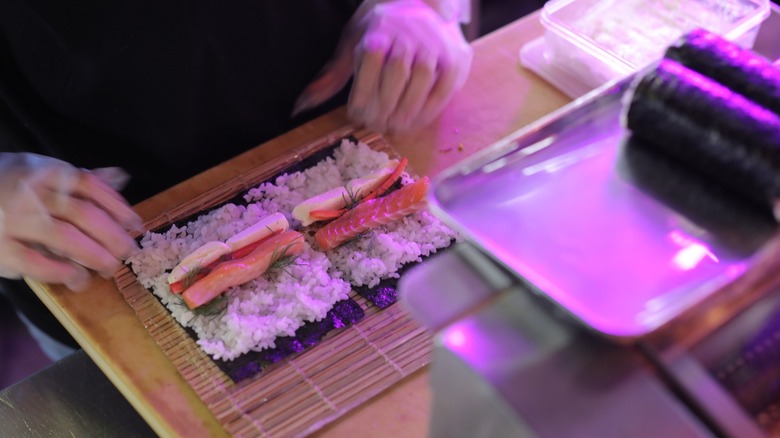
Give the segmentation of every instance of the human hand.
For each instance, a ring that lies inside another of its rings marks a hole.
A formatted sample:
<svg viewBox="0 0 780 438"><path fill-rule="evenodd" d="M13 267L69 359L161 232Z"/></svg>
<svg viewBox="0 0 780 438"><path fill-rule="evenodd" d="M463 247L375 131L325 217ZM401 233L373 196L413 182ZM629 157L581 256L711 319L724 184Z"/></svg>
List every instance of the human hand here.
<svg viewBox="0 0 780 438"><path fill-rule="evenodd" d="M126 230L140 230L143 224L140 218L105 180L106 168L92 172L76 168L62 161L39 155L23 153L0 153L0 276L8 278L28 277L33 280L50 283L62 283L72 290L83 290L88 284L91 270L109 278L121 265L121 261L136 248L136 243Z"/></svg>
<svg viewBox="0 0 780 438"><path fill-rule="evenodd" d="M295 113L311 108L322 103L339 91L355 73L348 104L348 114L352 121L379 132L396 132L417 129L430 123L438 116L450 99L463 85L469 72L473 55L471 48L465 39L456 18L458 5L465 2L458 0L437 0L428 2L437 5L435 9L422 0L403 0L379 1L364 1L346 28L335 54L320 74L304 91L296 104Z"/></svg>

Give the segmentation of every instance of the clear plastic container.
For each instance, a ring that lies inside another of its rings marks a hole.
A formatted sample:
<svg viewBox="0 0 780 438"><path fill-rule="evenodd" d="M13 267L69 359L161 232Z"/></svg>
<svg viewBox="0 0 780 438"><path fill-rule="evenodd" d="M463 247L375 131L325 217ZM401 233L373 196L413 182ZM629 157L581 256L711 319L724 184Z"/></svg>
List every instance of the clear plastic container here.
<svg viewBox="0 0 780 438"><path fill-rule="evenodd" d="M689 30L700 27L721 35L751 49L761 23L770 15L770 0L551 0L542 8L541 21L545 27L544 44L544 59L547 64L575 75L589 88L596 88L611 80L623 77L646 66L661 57L667 46Z"/></svg>

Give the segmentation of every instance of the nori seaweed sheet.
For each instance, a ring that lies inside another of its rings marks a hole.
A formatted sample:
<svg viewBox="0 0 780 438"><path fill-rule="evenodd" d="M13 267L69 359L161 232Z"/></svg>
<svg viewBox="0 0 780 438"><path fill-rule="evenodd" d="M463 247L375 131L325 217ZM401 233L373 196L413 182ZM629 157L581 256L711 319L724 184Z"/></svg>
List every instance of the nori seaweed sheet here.
<svg viewBox="0 0 780 438"><path fill-rule="evenodd" d="M275 348L263 350L259 352L250 352L239 357L232 361L214 360L216 365L235 382L252 377L259 373L267 366L280 361L289 356L304 350L319 343L327 333L335 329L347 327L361 320L366 314L359 304L350 298L337 302L322 320L306 323L296 331L293 337L280 337L275 340Z"/></svg>
<svg viewBox="0 0 780 438"><path fill-rule="evenodd" d="M664 59L635 86L626 117L626 122L632 136L679 161L689 168L733 191L738 196L772 209L772 201L780 196L780 119L777 115L713 80L683 66L675 61Z"/></svg>
<svg viewBox="0 0 780 438"><path fill-rule="evenodd" d="M711 32L701 29L696 29L683 36L676 44L669 47L665 53L665 58L673 60L718 82L735 92L739 93L774 112L780 114L780 70L774 67L770 61L754 52Z"/></svg>
<svg viewBox="0 0 780 438"><path fill-rule="evenodd" d="M355 300L348 299L337 302L324 319L320 321L306 323L296 331L294 337L280 337L275 340L276 348L264 350L259 352L249 352L231 361L213 360L218 367L236 382L256 375L264 368L306 348L316 345L329 331L345 327L355 323L364 317L365 312ZM380 309L385 309L398 301L397 287L399 278L388 278L382 280L374 287L361 286L353 287L355 292ZM398 270L399 277L416 264L412 262L404 265ZM441 250L422 259L427 260L445 251ZM190 336L195 336L193 331Z"/></svg>
<svg viewBox="0 0 780 438"><path fill-rule="evenodd" d="M400 276L403 276L406 271L417 264L412 262L404 265L397 271L399 278L390 278L382 279L377 285L372 287L362 286L353 286L353 290L378 308L385 309L398 300L398 292L397 290ZM448 248L444 248L434 253L422 258L422 262L428 260L444 252ZM454 239L450 244L455 243Z"/></svg>
<svg viewBox="0 0 780 438"><path fill-rule="evenodd" d="M235 382L251 377L261 372L265 367L316 344L330 331L348 326L362 319L365 314L359 304L350 298L334 303L334 306L323 320L306 323L295 332L295 337L280 337L275 340L276 348L246 353L231 361L211 359L215 364ZM397 279L390 279L373 288L359 287L354 290L379 308L384 309L397 301ZM273 176L265 181L274 181L278 176L304 170L333 155L334 150L341 144L341 140L320 150ZM246 205L243 192L209 210L198 212L173 223L180 227L195 219L200 215L228 204ZM190 328L184 329L194 341L198 339L196 333ZM400 275L414 263L409 263L399 270ZM348 135L345 139L357 143L359 139ZM401 183L396 182L389 191L399 188ZM160 232L172 226L169 224L154 232Z"/></svg>
<svg viewBox="0 0 780 438"><path fill-rule="evenodd" d="M381 309L385 309L398 300L398 296L397 291L398 279L394 278L382 279L376 287L369 288L365 286L353 287L353 290L374 305Z"/></svg>
<svg viewBox="0 0 780 438"><path fill-rule="evenodd" d="M353 290L378 308L385 309L398 300L398 294L397 290L399 278L387 278L381 280L376 286L372 287L363 286L353 287ZM398 271L399 276L402 275L415 264L409 263L402 266ZM425 260L437 254L433 254L423 259Z"/></svg>

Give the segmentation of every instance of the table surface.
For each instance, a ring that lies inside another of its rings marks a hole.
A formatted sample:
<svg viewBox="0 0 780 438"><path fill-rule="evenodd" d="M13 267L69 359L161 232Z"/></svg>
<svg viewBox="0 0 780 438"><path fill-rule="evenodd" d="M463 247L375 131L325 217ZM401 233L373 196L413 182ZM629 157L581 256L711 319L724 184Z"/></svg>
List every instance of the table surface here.
<svg viewBox="0 0 780 438"><path fill-rule="evenodd" d="M62 287L36 283L31 285L37 294L78 341L84 350L154 430L160 435L197 436L220 436L226 433L146 331L111 281L95 278L88 292L76 294ZM475 54L471 74L462 91L455 96L439 119L429 127L415 133L388 136L387 140L400 154L409 158L410 165L417 173L432 176L569 102L570 99L519 64L518 51L525 43L543 33L537 14L531 14L473 42ZM388 436L426 436L430 411L428 371L423 369L318 432L323 437L351 435ZM143 218L154 218L168 210L171 205L180 205L250 169L281 155L292 146L308 143L349 124L342 107L136 205L136 210Z"/></svg>

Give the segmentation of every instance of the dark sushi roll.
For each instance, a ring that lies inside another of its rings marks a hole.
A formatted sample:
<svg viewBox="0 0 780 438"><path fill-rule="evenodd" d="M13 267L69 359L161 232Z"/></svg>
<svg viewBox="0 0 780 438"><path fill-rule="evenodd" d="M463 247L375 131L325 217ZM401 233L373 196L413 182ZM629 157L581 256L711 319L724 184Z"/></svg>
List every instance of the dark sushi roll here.
<svg viewBox="0 0 780 438"><path fill-rule="evenodd" d="M689 33L679 40L677 44L668 48L664 56L715 80L728 88L749 98L780 115L780 71L767 59L720 36L702 29L698 29Z"/></svg>
<svg viewBox="0 0 780 438"><path fill-rule="evenodd" d="M646 144L679 161L688 168L713 181L718 182L745 198L764 206L774 208L774 201L780 197L780 118L774 113L711 79L668 59L664 59L638 82L632 91L625 120L626 125L632 136L640 140L637 144Z"/></svg>
<svg viewBox="0 0 780 438"><path fill-rule="evenodd" d="M697 172L692 172L680 162L671 158L649 145L636 144L639 140L631 136L623 142L616 169L622 179L685 217L700 228L706 231L711 242L716 243L718 247L740 257L747 257L755 253L775 232L777 224L773 218L771 212L741 198L720 184L712 183L708 178L704 178Z"/></svg>

